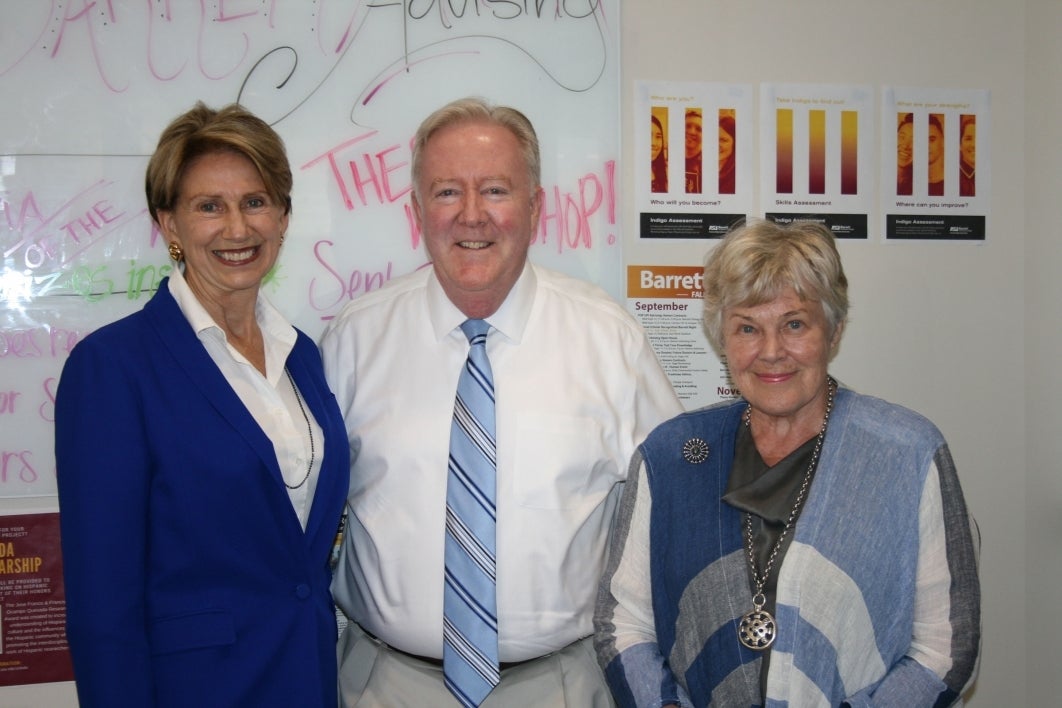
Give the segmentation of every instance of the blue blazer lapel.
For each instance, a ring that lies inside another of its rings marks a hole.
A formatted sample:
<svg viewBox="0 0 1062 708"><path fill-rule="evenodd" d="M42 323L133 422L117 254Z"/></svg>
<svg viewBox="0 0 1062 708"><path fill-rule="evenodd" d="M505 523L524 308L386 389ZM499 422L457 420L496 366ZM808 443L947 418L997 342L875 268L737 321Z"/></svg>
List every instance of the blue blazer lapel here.
<svg viewBox="0 0 1062 708"><path fill-rule="evenodd" d="M168 291L168 278L162 281L158 292L144 308L158 336L192 386L196 387L225 420L229 422L261 459L276 484L283 487L283 480L273 445L254 419L211 358Z"/></svg>
<svg viewBox="0 0 1062 708"><path fill-rule="evenodd" d="M340 509L345 501L347 491L346 487L349 458L344 453L348 448L345 428L342 424L337 405L323 378L323 368L319 361L310 359L317 356L316 345L300 332L298 341L287 361L288 368L312 414L324 433L325 438L319 452L322 456L322 464L306 529L307 536L312 539L320 533L325 533L330 543L336 529L332 527L322 529L321 524L326 518L331 526L337 517L337 499Z"/></svg>

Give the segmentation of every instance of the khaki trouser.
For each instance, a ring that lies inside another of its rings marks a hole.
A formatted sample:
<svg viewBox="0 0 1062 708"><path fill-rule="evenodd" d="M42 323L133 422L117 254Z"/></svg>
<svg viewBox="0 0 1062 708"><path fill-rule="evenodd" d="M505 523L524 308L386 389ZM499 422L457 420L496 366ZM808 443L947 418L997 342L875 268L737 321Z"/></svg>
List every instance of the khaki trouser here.
<svg viewBox="0 0 1062 708"><path fill-rule="evenodd" d="M460 706L444 685L442 668L395 650L364 632L352 621L340 638L338 648L340 705L346 708L452 708ZM502 670L500 682L486 699L481 708L611 708L615 706L596 660L591 637L586 637L555 653Z"/></svg>

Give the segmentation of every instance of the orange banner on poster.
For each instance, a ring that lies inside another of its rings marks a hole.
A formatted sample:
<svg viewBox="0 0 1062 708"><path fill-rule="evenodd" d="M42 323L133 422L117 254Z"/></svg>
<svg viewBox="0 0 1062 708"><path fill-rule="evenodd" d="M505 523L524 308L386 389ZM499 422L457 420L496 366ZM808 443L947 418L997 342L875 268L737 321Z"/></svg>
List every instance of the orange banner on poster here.
<svg viewBox="0 0 1062 708"><path fill-rule="evenodd" d="M696 266L677 266L629 265L627 276L627 298L680 298L703 299L703 268Z"/></svg>

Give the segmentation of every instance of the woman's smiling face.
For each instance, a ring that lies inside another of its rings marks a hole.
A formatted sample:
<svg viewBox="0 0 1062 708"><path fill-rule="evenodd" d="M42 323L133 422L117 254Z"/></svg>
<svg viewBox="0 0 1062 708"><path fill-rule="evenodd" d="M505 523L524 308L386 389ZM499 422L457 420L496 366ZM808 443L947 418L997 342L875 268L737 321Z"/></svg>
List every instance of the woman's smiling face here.
<svg viewBox="0 0 1062 708"><path fill-rule="evenodd" d="M237 291L252 290L256 293L263 279L275 264L288 222L283 206L273 203L258 171L248 157L233 151L205 153L193 159L186 168L181 180L176 205L172 211L159 211L159 222L167 242L180 245L185 263L184 278L201 302L219 302Z"/></svg>

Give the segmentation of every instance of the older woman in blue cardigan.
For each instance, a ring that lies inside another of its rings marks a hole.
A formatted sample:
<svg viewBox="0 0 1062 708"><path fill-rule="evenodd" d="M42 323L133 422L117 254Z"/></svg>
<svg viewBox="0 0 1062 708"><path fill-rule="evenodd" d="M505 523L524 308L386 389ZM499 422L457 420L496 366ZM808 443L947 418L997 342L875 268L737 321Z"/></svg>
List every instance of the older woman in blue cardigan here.
<svg viewBox="0 0 1062 708"><path fill-rule="evenodd" d="M679 415L656 429L634 455L596 611L596 648L614 695L621 706L928 706L956 704L975 677L980 638L980 602L974 534L949 449L937 427L915 412L845 388L829 375L828 367L841 339L848 307L847 283L831 233L819 225L756 222L729 233L710 255L705 272L705 327L710 341L724 357L742 399Z"/></svg>

